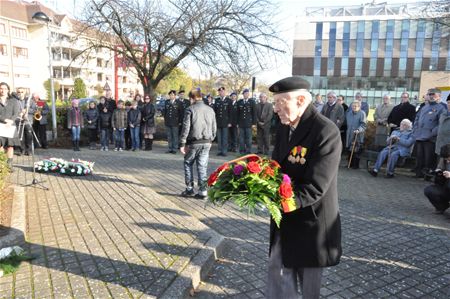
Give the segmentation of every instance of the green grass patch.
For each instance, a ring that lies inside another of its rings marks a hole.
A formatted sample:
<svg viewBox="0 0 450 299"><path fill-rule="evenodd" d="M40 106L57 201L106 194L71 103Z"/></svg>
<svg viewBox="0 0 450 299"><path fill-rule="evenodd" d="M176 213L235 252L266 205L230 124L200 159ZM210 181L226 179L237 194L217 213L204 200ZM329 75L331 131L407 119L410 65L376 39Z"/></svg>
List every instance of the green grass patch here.
<svg viewBox="0 0 450 299"><path fill-rule="evenodd" d="M16 255L9 258L0 261L0 268L3 272L3 275L5 275L13 273L18 269L22 261L26 261L34 259L33 258L29 256L25 255Z"/></svg>

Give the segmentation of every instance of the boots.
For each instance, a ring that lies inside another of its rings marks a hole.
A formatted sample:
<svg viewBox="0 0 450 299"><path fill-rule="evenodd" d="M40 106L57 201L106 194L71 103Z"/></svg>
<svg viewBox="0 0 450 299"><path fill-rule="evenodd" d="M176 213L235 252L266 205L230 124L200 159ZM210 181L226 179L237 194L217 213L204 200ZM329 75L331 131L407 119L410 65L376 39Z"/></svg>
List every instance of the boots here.
<svg viewBox="0 0 450 299"><path fill-rule="evenodd" d="M148 145L149 143L148 149L151 150L152 150L153 140L154 139L148 139Z"/></svg>
<svg viewBox="0 0 450 299"><path fill-rule="evenodd" d="M80 151L79 144L79 140L77 140L75 141L76 147L75 151Z"/></svg>
<svg viewBox="0 0 450 299"><path fill-rule="evenodd" d="M351 162L351 168L354 169L359 169L360 158L353 157L353 158Z"/></svg>
<svg viewBox="0 0 450 299"><path fill-rule="evenodd" d="M144 139L144 151L148 151L149 149L149 139Z"/></svg>
<svg viewBox="0 0 450 299"><path fill-rule="evenodd" d="M72 141L73 145L73 150L76 151L77 151L77 145L76 140L74 140Z"/></svg>

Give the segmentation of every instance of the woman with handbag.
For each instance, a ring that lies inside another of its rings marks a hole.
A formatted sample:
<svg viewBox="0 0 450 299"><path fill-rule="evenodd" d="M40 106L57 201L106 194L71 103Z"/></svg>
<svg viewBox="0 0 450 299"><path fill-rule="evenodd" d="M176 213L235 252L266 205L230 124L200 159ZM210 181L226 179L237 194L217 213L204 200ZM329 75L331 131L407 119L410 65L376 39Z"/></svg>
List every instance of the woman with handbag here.
<svg viewBox="0 0 450 299"><path fill-rule="evenodd" d="M445 144L441 149L441 154L440 152L441 159L435 172L435 181L433 185L428 186L424 189L424 193L431 203L436 209L436 213L441 214L450 207L450 144Z"/></svg>

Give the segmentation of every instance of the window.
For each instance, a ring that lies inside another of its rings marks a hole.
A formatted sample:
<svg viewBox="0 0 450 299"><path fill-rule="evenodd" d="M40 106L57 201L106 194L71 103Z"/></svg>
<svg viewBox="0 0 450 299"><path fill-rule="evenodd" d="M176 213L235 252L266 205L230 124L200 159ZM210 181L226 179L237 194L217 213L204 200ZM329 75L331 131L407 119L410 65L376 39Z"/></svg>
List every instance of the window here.
<svg viewBox="0 0 450 299"><path fill-rule="evenodd" d="M11 26L11 30L12 36L19 38L27 39L27 33L26 29L14 26Z"/></svg>
<svg viewBox="0 0 450 299"><path fill-rule="evenodd" d="M99 82L103 81L102 77L103 77L102 73L98 73L97 76L97 81Z"/></svg>
<svg viewBox="0 0 450 299"><path fill-rule="evenodd" d="M6 33L6 27L4 23L0 23L0 34L5 35Z"/></svg>
<svg viewBox="0 0 450 299"><path fill-rule="evenodd" d="M63 73L64 78L70 78L71 77L70 72L70 70L69 69L65 69Z"/></svg>
<svg viewBox="0 0 450 299"><path fill-rule="evenodd" d="M102 67L102 59L98 58L97 59L97 67Z"/></svg>
<svg viewBox="0 0 450 299"><path fill-rule="evenodd" d="M4 56L8 55L7 50L7 46L4 44L0 44L0 55Z"/></svg>
<svg viewBox="0 0 450 299"><path fill-rule="evenodd" d="M13 47L13 56L17 58L23 58L27 59L28 57L28 49L24 48L17 47Z"/></svg>
<svg viewBox="0 0 450 299"><path fill-rule="evenodd" d="M59 48L53 48L52 51L52 59L56 61L62 60L61 59L61 53Z"/></svg>
<svg viewBox="0 0 450 299"><path fill-rule="evenodd" d="M56 78L62 78L62 74L60 69L53 69L53 77Z"/></svg>

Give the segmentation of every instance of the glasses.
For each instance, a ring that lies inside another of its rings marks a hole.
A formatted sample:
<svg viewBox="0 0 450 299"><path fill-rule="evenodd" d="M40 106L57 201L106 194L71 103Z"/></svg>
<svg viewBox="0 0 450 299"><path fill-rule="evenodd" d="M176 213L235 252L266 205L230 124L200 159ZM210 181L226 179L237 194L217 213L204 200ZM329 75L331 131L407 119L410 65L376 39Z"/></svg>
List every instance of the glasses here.
<svg viewBox="0 0 450 299"><path fill-rule="evenodd" d="M431 96L435 95L435 93L428 93L429 96Z"/></svg>

